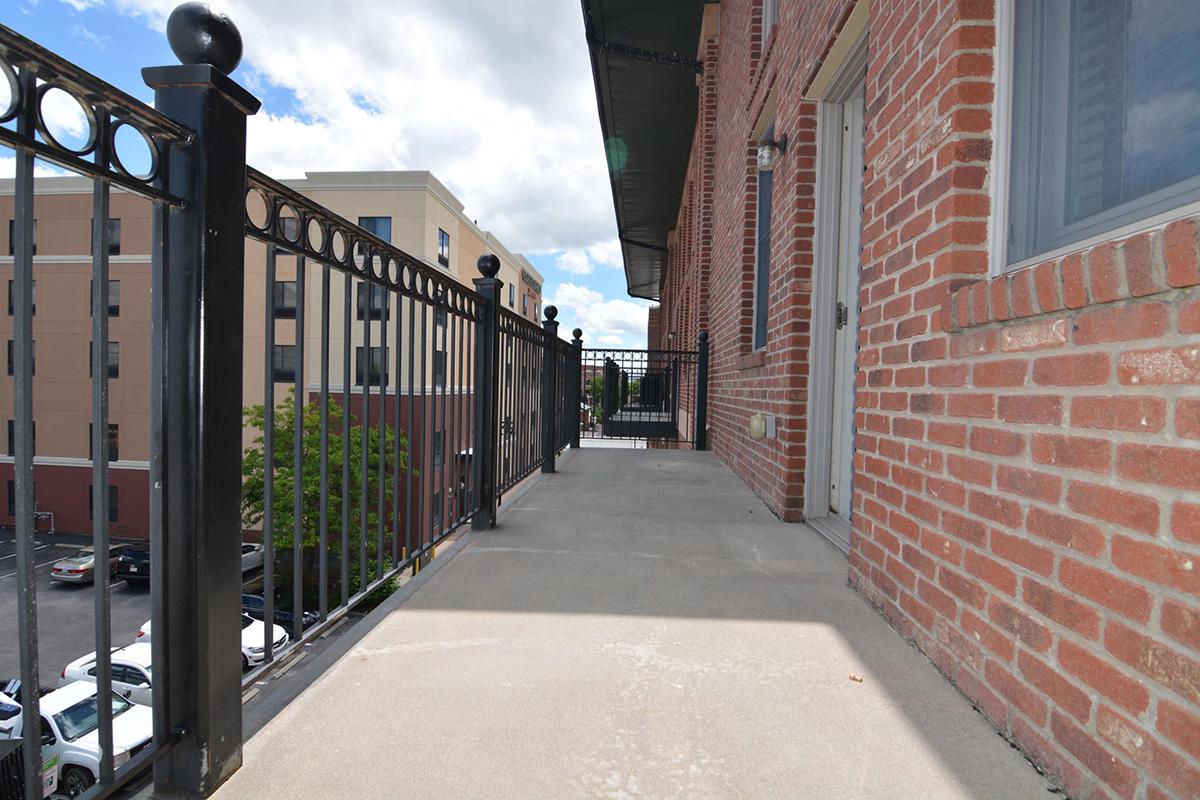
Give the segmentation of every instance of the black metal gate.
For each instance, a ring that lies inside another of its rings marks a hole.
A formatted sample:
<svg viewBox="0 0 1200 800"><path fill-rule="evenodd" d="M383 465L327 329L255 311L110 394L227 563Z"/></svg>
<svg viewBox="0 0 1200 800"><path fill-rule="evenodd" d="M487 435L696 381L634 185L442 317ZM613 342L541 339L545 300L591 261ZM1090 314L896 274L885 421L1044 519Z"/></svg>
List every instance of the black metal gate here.
<svg viewBox="0 0 1200 800"><path fill-rule="evenodd" d="M706 424L708 353L708 333L702 332L695 350L645 350L588 348L582 350L580 422L581 438L644 441L650 447L692 446L697 450L706 450Z"/></svg>

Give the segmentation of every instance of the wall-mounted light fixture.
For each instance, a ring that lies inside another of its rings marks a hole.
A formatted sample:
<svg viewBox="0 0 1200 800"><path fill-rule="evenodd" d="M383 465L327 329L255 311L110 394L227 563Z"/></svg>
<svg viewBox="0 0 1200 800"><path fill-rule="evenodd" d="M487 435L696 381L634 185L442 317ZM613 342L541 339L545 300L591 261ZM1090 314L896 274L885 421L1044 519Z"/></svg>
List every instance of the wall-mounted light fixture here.
<svg viewBox="0 0 1200 800"><path fill-rule="evenodd" d="M757 152L757 169L762 172L769 172L774 170L787 147L787 134L780 135L777 139L772 136L773 126L772 131L759 142Z"/></svg>

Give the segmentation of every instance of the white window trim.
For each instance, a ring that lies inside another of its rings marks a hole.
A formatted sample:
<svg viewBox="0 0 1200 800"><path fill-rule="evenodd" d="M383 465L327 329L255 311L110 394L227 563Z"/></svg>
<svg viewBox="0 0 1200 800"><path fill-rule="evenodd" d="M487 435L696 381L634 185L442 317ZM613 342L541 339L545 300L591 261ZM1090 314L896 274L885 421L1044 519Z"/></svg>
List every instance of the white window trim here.
<svg viewBox="0 0 1200 800"><path fill-rule="evenodd" d="M991 191L992 210L989 226L989 276L1000 276L1017 268L1007 266L1009 216L1010 158L1012 142L1012 111L1013 61L1015 44L1014 27L1015 11L1014 0L996 0L994 72L993 77L994 91L991 172Z"/></svg>

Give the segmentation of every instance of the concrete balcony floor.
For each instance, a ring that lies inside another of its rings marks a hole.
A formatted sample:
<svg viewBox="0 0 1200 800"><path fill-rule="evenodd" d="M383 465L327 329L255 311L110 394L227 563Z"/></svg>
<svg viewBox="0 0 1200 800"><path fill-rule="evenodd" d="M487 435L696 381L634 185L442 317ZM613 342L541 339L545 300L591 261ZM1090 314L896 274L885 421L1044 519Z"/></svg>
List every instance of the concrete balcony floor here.
<svg viewBox="0 0 1200 800"><path fill-rule="evenodd" d="M572 452L558 472L507 505L496 530L475 536L246 744L244 765L217 794L217 798L638 798L1046 798L1048 785L933 668L846 584L845 558L805 526L780 523L713 455L681 451L586 449Z"/></svg>

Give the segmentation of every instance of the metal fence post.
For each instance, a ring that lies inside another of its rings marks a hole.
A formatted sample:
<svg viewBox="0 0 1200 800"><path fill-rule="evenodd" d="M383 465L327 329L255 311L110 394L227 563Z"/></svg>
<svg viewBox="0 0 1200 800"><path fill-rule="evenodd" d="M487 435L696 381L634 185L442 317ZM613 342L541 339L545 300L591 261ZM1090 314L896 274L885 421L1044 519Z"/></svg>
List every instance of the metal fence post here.
<svg viewBox="0 0 1200 800"><path fill-rule="evenodd" d="M568 390L568 395L571 399L571 410L574 428L571 440L571 448L576 449L580 448L581 424L580 418L583 405L583 387L582 352L583 346L581 329L576 327L573 331L573 349L572 374L570 378L572 385Z"/></svg>
<svg viewBox="0 0 1200 800"><path fill-rule="evenodd" d="M187 200L187 205L169 212L161 235L170 243L164 263L166 323L164 352L153 355L165 362L163 442L166 507L162 588L153 599L156 653L166 654L165 663L155 656L155 683L167 678L165 719L180 741L155 766L155 794L191 797L208 796L240 766L242 754L240 615L241 470L246 118L258 110L259 101L227 76L241 59L241 38L231 21L194 2L176 8L167 25L168 40L183 65L143 69L143 78L154 90L157 110L196 132L189 146L172 150L164 172L164 189Z"/></svg>
<svg viewBox="0 0 1200 800"><path fill-rule="evenodd" d="M545 473L555 473L555 455L557 447L555 418L558 405L557 390L557 372L558 364L556 343L559 324L556 320L558 312L556 306L550 305L544 309L545 318L543 325L545 336L545 344L542 354L543 371L541 404L543 461L541 471Z"/></svg>
<svg viewBox="0 0 1200 800"><path fill-rule="evenodd" d="M698 339L697 368L694 418L695 428L694 438L696 451L702 451L707 449L707 401L708 387L709 335L707 331L700 331Z"/></svg>
<svg viewBox="0 0 1200 800"><path fill-rule="evenodd" d="M498 366L500 293L503 283L496 277L500 268L500 260L495 255L488 253L479 257L477 267L482 277L472 280L480 298L480 307L476 322L474 411L476 452L474 458L475 482L478 494L479 508L472 520L472 528L477 530L495 527L496 517L496 481L499 440L497 399L499 395L499 371Z"/></svg>

